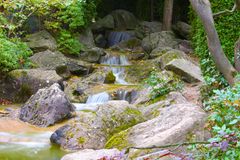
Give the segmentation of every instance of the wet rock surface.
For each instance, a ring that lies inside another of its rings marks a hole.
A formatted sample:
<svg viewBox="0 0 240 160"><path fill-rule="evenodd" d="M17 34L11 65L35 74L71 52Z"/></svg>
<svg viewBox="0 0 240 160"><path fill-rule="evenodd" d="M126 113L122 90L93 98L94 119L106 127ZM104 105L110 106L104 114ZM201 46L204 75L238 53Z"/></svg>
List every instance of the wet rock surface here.
<svg viewBox="0 0 240 160"><path fill-rule="evenodd" d="M21 108L19 117L22 121L41 127L46 127L54 124L58 122L60 122L73 116L73 113L75 109L61 89L60 85L55 83L56 84L54 84L48 88L41 89L26 102Z"/></svg>

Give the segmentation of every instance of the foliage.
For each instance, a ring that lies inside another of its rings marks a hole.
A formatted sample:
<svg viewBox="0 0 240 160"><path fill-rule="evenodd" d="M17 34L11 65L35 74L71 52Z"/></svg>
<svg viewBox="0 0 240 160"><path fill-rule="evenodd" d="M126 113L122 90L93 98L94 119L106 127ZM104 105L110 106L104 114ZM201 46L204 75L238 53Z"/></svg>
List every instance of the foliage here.
<svg viewBox="0 0 240 160"><path fill-rule="evenodd" d="M22 28L28 18L33 15L39 16L44 23L46 28L54 32L59 31L62 29L75 30L87 26L96 15L96 5L99 0L92 0L91 2L84 0L66 0L68 1L60 0L13 0L9 1L4 1L0 3L4 8L5 17L8 17L8 22L5 26L9 33L8 35L14 34L17 31Z"/></svg>
<svg viewBox="0 0 240 160"><path fill-rule="evenodd" d="M18 39L9 39L3 36L1 36L0 39L0 73L8 72L9 71L14 69L26 67L30 64L28 60L28 58L32 53L32 51L28 48L26 44L22 42Z"/></svg>
<svg viewBox="0 0 240 160"><path fill-rule="evenodd" d="M59 35L57 40L58 44L58 47L59 51L60 51L66 54L77 55L81 52L80 51L85 47L78 41L79 40L73 37L72 36L70 32L66 30L62 30Z"/></svg>
<svg viewBox="0 0 240 160"><path fill-rule="evenodd" d="M183 83L177 78L170 74L171 73L165 72L159 73L155 71L154 71L152 72L151 72L150 76L146 79L146 83L151 87L151 98L154 99L158 97L163 96L167 94L172 91L179 90L183 87Z"/></svg>
<svg viewBox="0 0 240 160"><path fill-rule="evenodd" d="M209 118L209 126L208 126L212 134L212 138L208 140L212 144L205 146L199 146L194 149L197 149L199 153L199 159L218 159L235 160L240 159L240 101L240 84L238 84L232 88L229 87L223 90L214 90L215 96L208 101L205 105L206 109L212 112Z"/></svg>
<svg viewBox="0 0 240 160"><path fill-rule="evenodd" d="M192 40L195 48L195 52L200 58L200 62L202 71L207 84L207 85L211 86L215 88L222 87L226 86L227 84L225 80L222 76L217 70L208 49L206 35L205 35L203 27L199 19L194 16L193 16L192 12L190 13L191 17L191 22L193 30L192 31ZM234 43L238 40L240 33L239 27L240 15L237 11L235 12L230 14L226 14L216 18L215 20L216 28L220 38L222 45L223 49L229 60L233 63L234 47ZM223 10L232 8L234 1L230 0L212 0L211 3L213 12L215 13Z"/></svg>

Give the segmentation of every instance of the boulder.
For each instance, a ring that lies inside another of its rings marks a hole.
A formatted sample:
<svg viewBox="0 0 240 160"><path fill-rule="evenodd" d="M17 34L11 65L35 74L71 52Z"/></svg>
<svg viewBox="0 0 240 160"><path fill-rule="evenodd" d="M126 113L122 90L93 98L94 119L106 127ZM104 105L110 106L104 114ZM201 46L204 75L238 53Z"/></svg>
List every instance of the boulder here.
<svg viewBox="0 0 240 160"><path fill-rule="evenodd" d="M105 48L106 47L108 42L107 41L106 37L102 34L98 34L95 38L95 42L97 47L101 48Z"/></svg>
<svg viewBox="0 0 240 160"><path fill-rule="evenodd" d="M55 51L57 49L57 45L56 41L52 35L45 30L32 34L28 35L24 38L24 41L26 41L28 46L36 53L37 52L45 51L46 50L50 50Z"/></svg>
<svg viewBox="0 0 240 160"><path fill-rule="evenodd" d="M177 34L185 38L186 39L191 38L189 37L192 29L192 27L188 24L184 22L180 21L178 21L173 27L173 29L176 33Z"/></svg>
<svg viewBox="0 0 240 160"><path fill-rule="evenodd" d="M151 53L150 54L150 58L155 58L159 57L163 55L169 51L173 49L169 47L158 47L154 49L153 49Z"/></svg>
<svg viewBox="0 0 240 160"><path fill-rule="evenodd" d="M121 160L123 157L120 151L116 149L106 149L98 150L87 149L73 153L68 154L64 156L61 160L94 160L107 159L111 159L118 158L118 160Z"/></svg>
<svg viewBox="0 0 240 160"><path fill-rule="evenodd" d="M95 44L93 34L90 28L88 28L82 31L81 32L78 36L77 34L77 38L81 44L85 45L88 49L89 48L95 47Z"/></svg>
<svg viewBox="0 0 240 160"><path fill-rule="evenodd" d="M159 32L153 33L145 37L142 41L142 46L144 50L148 53L151 53L152 50L158 47L164 47L177 48L179 41L175 36L173 32L167 31L161 31L163 32Z"/></svg>
<svg viewBox="0 0 240 160"><path fill-rule="evenodd" d="M47 51L39 52L30 57L30 59L33 63L37 65L37 67L38 67L51 70L55 70L56 68L56 67L64 65L67 63L67 59L62 53L58 52L53 52L49 50L45 50Z"/></svg>
<svg viewBox="0 0 240 160"><path fill-rule="evenodd" d="M128 40L125 40L111 47L111 49L115 50L124 51L132 51L130 52L142 51L141 42L142 41L136 38L132 38Z"/></svg>
<svg viewBox="0 0 240 160"><path fill-rule="evenodd" d="M80 59L91 63L99 63L100 60L102 56L105 56L106 54L104 50L100 48L95 47L90 49L89 49L84 52L80 54Z"/></svg>
<svg viewBox="0 0 240 160"><path fill-rule="evenodd" d="M164 68L167 64L173 60L178 59L188 59L188 56L183 52L179 50L174 49L173 51L173 49L166 52L166 53L162 55L158 60L157 58L157 61L161 69L165 69Z"/></svg>
<svg viewBox="0 0 240 160"><path fill-rule="evenodd" d="M86 148L97 149L103 149L106 142L108 138L109 138L114 134L126 129L140 122L145 121L141 113L135 106L131 105L126 101L109 101L108 103L102 104L97 105L95 113L89 113L95 115L95 118L86 123L81 122L81 120L76 120L75 123L63 126L53 133L51 137L51 142L60 146L64 149L75 150L88 149Z"/></svg>
<svg viewBox="0 0 240 160"><path fill-rule="evenodd" d="M182 40L179 44L178 48L180 48L178 49L186 53L187 54L195 53L194 52L194 50L190 41L186 40Z"/></svg>
<svg viewBox="0 0 240 160"><path fill-rule="evenodd" d="M56 83L54 84L48 88L41 89L26 102L21 108L19 117L22 121L41 127L45 127L53 125L58 122L60 122L64 120L73 116L73 113L75 109L73 105L70 102L64 93L60 88L61 88L59 84Z"/></svg>
<svg viewBox="0 0 240 160"><path fill-rule="evenodd" d="M143 21L141 22L140 22L139 26L135 29L136 35L138 38L142 39L148 35L152 33L159 32L163 31L162 30L162 23L160 22L155 22L157 21L151 22Z"/></svg>
<svg viewBox="0 0 240 160"><path fill-rule="evenodd" d="M2 83L0 83L0 97L2 97L10 100L14 102L23 103L21 102L26 102L31 95L36 93L39 89L46 87L48 87L55 83L60 83L62 82L62 78L58 75L57 75L56 71L52 70L36 69L17 69L19 70L14 70L8 73L8 77L4 79Z"/></svg>
<svg viewBox="0 0 240 160"><path fill-rule="evenodd" d="M105 29L114 29L115 25L114 27L114 19L112 15L108 15L104 17L105 18L100 19L96 22L92 24L91 29L95 31L101 31Z"/></svg>
<svg viewBox="0 0 240 160"><path fill-rule="evenodd" d="M203 79L200 67L196 65L190 61L183 59L176 59L168 63L165 67L165 69L172 71L176 74L182 77L183 80L190 83L197 82L204 82L204 79Z"/></svg>
<svg viewBox="0 0 240 160"><path fill-rule="evenodd" d="M122 30L126 30L135 29L139 23L135 16L130 12L125 10L119 10L121 9L117 10L116 10L111 13L112 17L113 15L115 26L114 28L120 30L118 29Z"/></svg>
<svg viewBox="0 0 240 160"><path fill-rule="evenodd" d="M170 106L162 109L161 109L158 117L136 125L126 130L114 135L106 144L106 148L115 148L122 149L130 146L139 147L146 147L159 146L171 144L180 143L186 141L190 135L196 135L196 140L203 140L204 138L203 130L205 122L207 116L205 112L199 107L192 104L174 104Z"/></svg>

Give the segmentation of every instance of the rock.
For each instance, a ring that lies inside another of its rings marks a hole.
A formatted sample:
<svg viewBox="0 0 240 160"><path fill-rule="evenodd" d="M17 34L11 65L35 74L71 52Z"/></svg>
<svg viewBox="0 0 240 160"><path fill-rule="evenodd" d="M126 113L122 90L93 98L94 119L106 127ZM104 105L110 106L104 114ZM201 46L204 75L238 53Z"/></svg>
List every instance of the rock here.
<svg viewBox="0 0 240 160"><path fill-rule="evenodd" d="M108 42L107 41L105 37L103 36L105 35L99 34L95 37L95 42L97 47L101 48L105 48L106 47Z"/></svg>
<svg viewBox="0 0 240 160"><path fill-rule="evenodd" d="M115 50L124 51L132 51L130 52L142 51L141 42L142 41L136 38L131 38L131 39L123 41L111 47L111 49Z"/></svg>
<svg viewBox="0 0 240 160"><path fill-rule="evenodd" d="M158 47L154 49L150 54L150 58L155 58L159 57L163 55L169 51L173 49L169 47Z"/></svg>
<svg viewBox="0 0 240 160"><path fill-rule="evenodd" d="M158 47L164 47L177 48L177 46L179 42L179 40L175 38L175 36L173 32L167 31L161 31L163 32L159 32L153 33L145 37L142 41L142 46L144 50L148 53L151 53L152 50Z"/></svg>
<svg viewBox="0 0 240 160"><path fill-rule="evenodd" d="M105 29L114 29L115 25L114 27L114 19L112 15L108 15L103 18L94 23L93 24L91 27L92 30L97 31L101 31Z"/></svg>
<svg viewBox="0 0 240 160"><path fill-rule="evenodd" d="M81 44L85 45L87 48L91 48L95 47L94 39L93 34L91 30L91 29L88 28L84 30L77 36L77 38Z"/></svg>
<svg viewBox="0 0 240 160"><path fill-rule="evenodd" d="M188 24L184 22L179 21L176 23L177 24L173 26L173 30L179 35L185 38L186 39L191 38L189 37L192 29L192 27Z"/></svg>
<svg viewBox="0 0 240 160"><path fill-rule="evenodd" d="M171 144L180 143L186 141L189 136L192 135L197 134L196 137L197 140L203 140L204 136L203 131L204 126L207 115L201 108L192 104L175 104L168 107L164 108L160 111L160 115L158 117L136 125L126 130L114 135L106 144L107 148L115 148L122 149L130 146L139 147L144 147L159 146Z"/></svg>
<svg viewBox="0 0 240 160"><path fill-rule="evenodd" d="M80 55L80 59L83 60L84 60L91 63L99 63L100 60L102 56L105 56L106 54L104 50L100 48L95 47L90 49L89 49L83 53L81 54Z"/></svg>
<svg viewBox="0 0 240 160"><path fill-rule="evenodd" d="M73 113L75 109L73 105L70 102L64 93L60 88L61 88L59 84L56 83L54 84L48 88L41 89L26 102L21 108L19 117L22 121L30 123L30 124L42 127L46 127L62 121L65 119L72 117Z"/></svg>
<svg viewBox="0 0 240 160"><path fill-rule="evenodd" d="M115 149L106 149L98 150L87 149L73 153L68 154L64 156L61 160L99 160L107 157L109 158L113 158L119 156L120 156L121 152L119 150ZM119 157L120 159L118 160L121 160L121 157Z"/></svg>
<svg viewBox="0 0 240 160"><path fill-rule="evenodd" d="M65 65L67 63L67 59L62 53L58 52L53 52L49 50L48 50L34 54L31 58L30 56L30 60L38 66L38 67L51 70L55 70L56 68L56 67Z"/></svg>
<svg viewBox="0 0 240 160"><path fill-rule="evenodd" d="M109 138L114 134L126 129L134 125L143 121L144 120L140 111L138 111L136 107L132 105L125 101L109 101L108 103L102 104L97 105L96 112L91 114L95 115L95 119L88 122L90 123L83 123L79 120L76 120L76 122L62 127L53 133L51 137L51 142L55 144L59 145L64 149L75 150L88 149L86 148L96 149L100 149L104 148L104 146L108 138Z"/></svg>
<svg viewBox="0 0 240 160"><path fill-rule="evenodd" d="M193 50L191 42L186 40L182 40L179 44L179 48L178 46L179 50L180 50L188 54L194 53L194 48Z"/></svg>
<svg viewBox="0 0 240 160"><path fill-rule="evenodd" d="M111 13L112 17L113 15L115 26L114 28L118 30L120 29L121 30L126 30L135 29L139 23L135 16L130 12L125 10L119 10L121 9L117 10L116 10Z"/></svg>
<svg viewBox="0 0 240 160"><path fill-rule="evenodd" d="M47 50L50 50L55 51L57 49L57 45L56 40L52 37L50 33L49 33L45 30L32 34L29 35L24 38L24 41L26 41L28 46L35 52L39 52Z"/></svg>
<svg viewBox="0 0 240 160"><path fill-rule="evenodd" d="M108 72L105 78L104 83L109 84L114 84L114 83L116 79L116 78L111 70L110 72Z"/></svg>
<svg viewBox="0 0 240 160"><path fill-rule="evenodd" d="M188 103L186 99L185 99L181 93L177 92L171 92L166 96L168 97L164 98L158 102L155 103L148 106L144 105L140 107L140 109L144 116L148 119L152 119L159 116L162 109L163 108L171 106L173 104L186 104Z"/></svg>
<svg viewBox="0 0 240 160"><path fill-rule="evenodd" d="M152 33L159 32L163 31L161 30L162 28L162 23L160 22L155 22L157 21L152 22L142 21L139 25L135 30L137 38L143 39L143 38Z"/></svg>
<svg viewBox="0 0 240 160"><path fill-rule="evenodd" d="M165 69L163 68L170 62L175 59L188 59L187 55L183 52L179 50L173 50L173 49L168 51L160 57L157 61L158 61L158 65L159 64L161 69Z"/></svg>
<svg viewBox="0 0 240 160"><path fill-rule="evenodd" d="M6 79L1 83L0 84L0 97L6 98L14 102L23 103L21 102L26 102L31 95L36 93L39 89L46 87L48 87L55 83L61 83L63 79L59 76L57 74L54 70L32 69L20 69L18 70L14 70L8 73L8 75Z"/></svg>
<svg viewBox="0 0 240 160"><path fill-rule="evenodd" d="M204 82L204 80L202 76L200 67L187 60L183 59L176 59L170 62L166 65L165 69L172 71L177 74L181 76L183 80L190 83L195 82Z"/></svg>

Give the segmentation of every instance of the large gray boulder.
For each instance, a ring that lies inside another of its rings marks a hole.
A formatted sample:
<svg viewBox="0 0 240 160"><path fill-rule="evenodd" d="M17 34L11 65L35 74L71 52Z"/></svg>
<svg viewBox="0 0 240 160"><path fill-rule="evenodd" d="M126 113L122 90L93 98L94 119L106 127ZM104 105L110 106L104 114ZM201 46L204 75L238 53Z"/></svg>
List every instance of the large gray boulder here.
<svg viewBox="0 0 240 160"><path fill-rule="evenodd" d="M123 158L120 151L116 149L104 149L98 150L86 149L84 150L73 153L68 154L64 156L61 160L99 160L105 158L118 158L118 160L124 159Z"/></svg>
<svg viewBox="0 0 240 160"><path fill-rule="evenodd" d="M117 10L116 10L111 13L112 17L113 15L115 25L115 29L127 30L134 29L136 28L139 23L135 16L130 12L125 10L119 10L121 9Z"/></svg>
<svg viewBox="0 0 240 160"><path fill-rule="evenodd" d="M20 103L25 102L34 94L40 89L46 87L48 87L55 83L61 83L63 79L57 74L55 70L34 69L17 69L19 70L14 70L8 73L8 76L4 79L2 83L0 83L0 97L2 97L11 100L11 101Z"/></svg>
<svg viewBox="0 0 240 160"><path fill-rule="evenodd" d="M143 39L142 42L142 46L144 50L148 53L151 53L152 50L158 47L164 47L177 48L179 41L175 36L173 32L167 31L161 31L163 32L158 32L150 34Z"/></svg>
<svg viewBox="0 0 240 160"><path fill-rule="evenodd" d="M39 52L30 57L30 59L33 63L37 65L37 67L38 67L51 70L55 70L56 68L56 67L64 65L67 63L67 58L60 52L53 52L49 50L45 50L47 51Z"/></svg>
<svg viewBox="0 0 240 160"><path fill-rule="evenodd" d="M100 48L95 47L90 49L89 49L84 52L80 54L80 59L91 63L99 63L101 58L102 57L106 55L105 51L104 50Z"/></svg>
<svg viewBox="0 0 240 160"><path fill-rule="evenodd" d="M125 101L109 101L108 103L102 104L96 106L96 113L88 113L93 115L89 116L95 118L90 118L87 123L81 120L77 120L73 123L66 125L60 128L53 133L51 137L51 142L60 146L64 149L72 150L91 149L103 149L108 138L115 134L132 126L143 121L143 117L140 111L138 111L136 107L132 105Z"/></svg>
<svg viewBox="0 0 240 160"><path fill-rule="evenodd" d="M90 28L88 28L82 31L81 32L81 33L77 35L77 38L81 44L82 44L88 48L96 47L95 46L95 44L93 34Z"/></svg>
<svg viewBox="0 0 240 160"><path fill-rule="evenodd" d="M192 28L190 25L184 22L180 21L179 21L173 26L173 30L179 35L187 39L190 38L190 35Z"/></svg>
<svg viewBox="0 0 240 160"><path fill-rule="evenodd" d="M30 123L30 124L42 127L46 127L62 121L73 116L73 111L74 113L75 108L70 102L64 93L60 88L61 88L59 84L56 83L54 84L48 88L41 89L26 102L21 108L19 117L22 121Z"/></svg>
<svg viewBox="0 0 240 160"><path fill-rule="evenodd" d="M194 82L204 82L204 79L203 79L200 67L190 61L189 61L185 59L176 59L168 63L165 67L165 69L172 71L176 74L180 75L184 81L191 83Z"/></svg>
<svg viewBox="0 0 240 160"><path fill-rule="evenodd" d="M26 41L28 46L35 52L39 52L43 51L48 50L48 49L53 51L57 49L57 45L56 41L52 35L45 30L32 34L28 35L24 38L24 41Z"/></svg>
<svg viewBox="0 0 240 160"><path fill-rule="evenodd" d="M91 26L91 29L95 31L95 30L97 31L107 29L114 29L115 25L114 24L114 19L112 15L108 15L104 17L105 18L100 19Z"/></svg>
<svg viewBox="0 0 240 160"><path fill-rule="evenodd" d="M185 103L183 104L175 104L165 108L161 109L159 116L155 118L142 123L136 125L126 130L114 135L107 143L106 146L108 148L116 148L120 149L125 148L132 146L137 147L146 147L159 146L171 144L180 143L186 141L190 135L196 135L196 140L203 140L204 136L203 131L205 120L207 116L205 112L199 107L192 104Z"/></svg>

